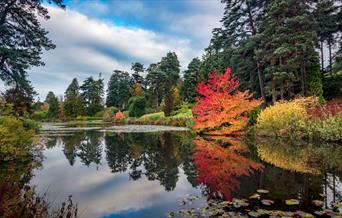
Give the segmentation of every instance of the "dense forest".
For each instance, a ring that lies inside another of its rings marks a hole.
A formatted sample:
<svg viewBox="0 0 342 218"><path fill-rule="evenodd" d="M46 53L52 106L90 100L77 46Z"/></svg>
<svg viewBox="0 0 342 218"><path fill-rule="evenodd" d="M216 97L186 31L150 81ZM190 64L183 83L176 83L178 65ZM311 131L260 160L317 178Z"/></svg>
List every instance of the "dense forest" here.
<svg viewBox="0 0 342 218"><path fill-rule="evenodd" d="M4 101L11 104L16 114L22 116L30 116L35 113L34 117L43 118L57 118L85 116L94 116L110 106L114 111L129 111L129 116L138 117L146 113L163 111L166 117L183 104L193 104L198 94L195 88L200 81L207 80L210 72L222 72L228 67L232 68L233 75L238 77L240 81L239 90L250 90L256 98L261 98L266 105L284 99L292 99L297 96L318 96L321 102L341 95L342 79L342 43L341 39L342 19L341 1L332 0L304 1L278 1L266 0L250 1L222 0L222 4L225 8L221 27L212 30L212 38L202 57L195 57L182 72L176 52L169 52L157 63L151 63L147 66L138 62L132 63L131 73L115 68L105 90L105 82L100 73L98 78L88 77L81 85L75 77L65 91L64 96L50 92L44 102L34 100L37 94L27 77L27 72L31 67L43 65L41 55L44 50L54 49L55 45L47 38L47 32L38 21L39 16L45 19L49 18L47 9L38 1L1 1L0 38L0 77L8 88L1 95ZM61 0L53 0L57 6L65 8Z"/></svg>

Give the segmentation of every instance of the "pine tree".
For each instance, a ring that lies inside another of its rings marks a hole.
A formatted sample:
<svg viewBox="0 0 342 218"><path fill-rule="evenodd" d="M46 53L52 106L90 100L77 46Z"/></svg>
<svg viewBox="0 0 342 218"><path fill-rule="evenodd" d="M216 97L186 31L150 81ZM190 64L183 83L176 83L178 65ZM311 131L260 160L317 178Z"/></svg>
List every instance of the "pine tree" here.
<svg viewBox="0 0 342 218"><path fill-rule="evenodd" d="M103 108L103 98L104 90L103 79L99 78L98 80L94 80L93 77L88 77L83 83L81 87L80 88L82 91L82 96L85 104L86 110L88 116L93 116L98 112L100 112Z"/></svg>
<svg viewBox="0 0 342 218"><path fill-rule="evenodd" d="M1 0L0 3L0 79L4 81L7 85L16 86L11 92L15 91L25 92L24 95L31 96L33 92L33 88L27 78L27 70L32 66L40 66L44 64L41 59L42 50L49 50L55 48L52 42L47 37L48 32L43 28L42 28L38 18L49 19L48 10L44 7L42 0L25 0L21 1L7 0ZM48 2L53 2L60 7L64 7L61 0L52 0Z"/></svg>
<svg viewBox="0 0 342 218"><path fill-rule="evenodd" d="M65 115L68 117L74 117L81 116L85 114L85 111L83 99L80 93L80 89L79 84L76 78L74 78L71 83L68 87L65 92L64 111Z"/></svg>
<svg viewBox="0 0 342 218"><path fill-rule="evenodd" d="M118 108L122 110L126 108L130 95L129 91L132 84L131 78L130 77L128 73L123 71L118 70L114 70L113 74L112 74L108 83L108 86L106 100L106 105L107 107L111 107L113 106Z"/></svg>
<svg viewBox="0 0 342 218"><path fill-rule="evenodd" d="M188 69L184 71L184 82L181 89L181 93L184 100L190 102L194 102L197 95L195 88L200 81L200 74L201 66L201 62L198 58L194 58L189 64L187 68Z"/></svg>
<svg viewBox="0 0 342 218"><path fill-rule="evenodd" d="M53 92L50 91L47 95L45 102L48 103L49 107L48 112L48 117L51 118L57 118L59 115L60 110L59 105L58 99Z"/></svg>

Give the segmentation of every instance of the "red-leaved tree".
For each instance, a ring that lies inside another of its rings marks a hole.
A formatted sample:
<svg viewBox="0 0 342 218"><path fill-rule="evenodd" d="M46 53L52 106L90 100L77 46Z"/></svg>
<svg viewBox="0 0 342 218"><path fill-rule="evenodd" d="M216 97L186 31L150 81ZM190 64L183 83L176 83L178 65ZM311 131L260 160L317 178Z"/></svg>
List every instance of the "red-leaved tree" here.
<svg viewBox="0 0 342 218"><path fill-rule="evenodd" d="M204 132L210 134L234 134L239 132L246 124L248 120L247 113L249 111L262 103L262 101L258 99L253 99L251 94L248 90L243 92L235 90L240 86L237 77L231 77L231 69L227 68L224 74L220 74L215 72L209 74L209 79L207 83L202 82L197 85L196 90L201 96L197 98L198 104L194 106L192 110L194 115L195 115L193 128L198 132Z"/></svg>

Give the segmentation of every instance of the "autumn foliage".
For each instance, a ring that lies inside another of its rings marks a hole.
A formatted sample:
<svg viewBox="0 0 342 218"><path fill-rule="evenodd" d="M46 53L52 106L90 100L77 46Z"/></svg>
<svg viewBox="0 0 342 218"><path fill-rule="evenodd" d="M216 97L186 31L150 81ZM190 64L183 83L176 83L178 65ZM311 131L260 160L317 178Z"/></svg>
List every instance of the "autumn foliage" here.
<svg viewBox="0 0 342 218"><path fill-rule="evenodd" d="M121 120L123 117L123 113L120 111L116 113L115 118L117 120Z"/></svg>
<svg viewBox="0 0 342 218"><path fill-rule="evenodd" d="M203 82L199 83L195 90L202 96L197 98L198 104L193 107L193 114L195 115L193 128L198 132L204 132L210 134L234 134L241 130L248 122L247 112L261 104L261 100L252 99L252 94L248 91L240 92L242 91L236 91L239 85L238 77L231 77L231 69L228 67L224 74L220 74L215 72L209 74L209 79L207 83Z"/></svg>
<svg viewBox="0 0 342 218"><path fill-rule="evenodd" d="M194 163L197 167L196 171L198 172L197 181L198 183L206 186L208 194L216 196L223 196L225 200L232 200L232 193L237 190L240 186L239 178L242 176L248 176L256 170L262 170L263 166L241 155L243 153L248 152L248 148L239 141L235 139L228 140L231 145L226 148L223 147L214 141L209 141L202 138L196 138L193 142L195 146L195 152L193 155Z"/></svg>

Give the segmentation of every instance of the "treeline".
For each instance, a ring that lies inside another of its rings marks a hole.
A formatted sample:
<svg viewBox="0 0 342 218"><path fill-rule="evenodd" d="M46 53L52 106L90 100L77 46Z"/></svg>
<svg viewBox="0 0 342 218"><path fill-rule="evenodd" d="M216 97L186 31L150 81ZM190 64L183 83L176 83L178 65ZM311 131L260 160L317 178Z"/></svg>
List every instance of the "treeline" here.
<svg viewBox="0 0 342 218"><path fill-rule="evenodd" d="M221 0L225 7L222 23L222 27L214 29L212 38L202 57L193 59L182 74L176 53L170 52L157 63L150 64L146 69L141 63L132 63L132 72L115 70L108 83L107 96L104 96L104 79L88 78L80 87L75 79L64 94L63 100L54 98L53 102L49 102L49 117L63 116L74 117L86 115L93 116L105 107L129 111L130 115L136 117L148 112L163 111L167 117L183 102L193 103L197 94L195 88L199 82L208 79L208 74L213 71L222 72L228 67L232 68L233 76L238 76L240 83L239 89L252 91L254 96L262 99L267 104L283 99L291 99L299 95L303 96L314 95L319 96L321 101L342 95L342 42L341 38L342 20L342 0L308 0L304 1L288 0ZM20 116L39 110L42 103L32 105L36 93L27 77L27 70L32 66L44 65L39 55L44 51L55 47L47 37L47 32L41 27L37 15L49 19L47 9L42 6L40 1L28 1L22 2L6 0L0 2L0 16L4 18L0 23L0 77L10 88L1 95L6 102L11 103L16 114ZM64 7L61 0L53 0L58 6ZM16 20L17 14L23 15Z"/></svg>
<svg viewBox="0 0 342 218"><path fill-rule="evenodd" d="M92 116L101 117L105 108L110 108L113 112L122 111L128 111L129 117L139 117L147 112L156 112L162 110L166 116L170 116L172 111L178 106L182 105L181 91L183 83L180 77L180 65L177 56L174 52L168 52L165 57L161 58L160 62L151 64L146 70L144 65L138 62L132 63L131 73L120 70L114 70L108 82L106 96L104 96L104 82L101 76L97 80L92 77L87 78L80 87L80 85L75 77L66 90L63 97L59 99L53 92L49 92L44 102L38 102L34 104L34 111L36 111L36 117L41 118L75 118L79 116Z"/></svg>
<svg viewBox="0 0 342 218"><path fill-rule="evenodd" d="M231 67L242 83L240 88L252 90L257 96L268 102L274 102L280 99L290 99L297 95L318 95L323 101L323 96L330 97L341 95L342 79L342 43L341 39L342 17L341 0L308 0L304 1L292 0L220 0L225 6L224 15L221 21L223 26L213 30L213 36L203 58L204 72L210 72L213 68L218 67L221 73L227 67ZM334 47L337 52L332 52Z"/></svg>

